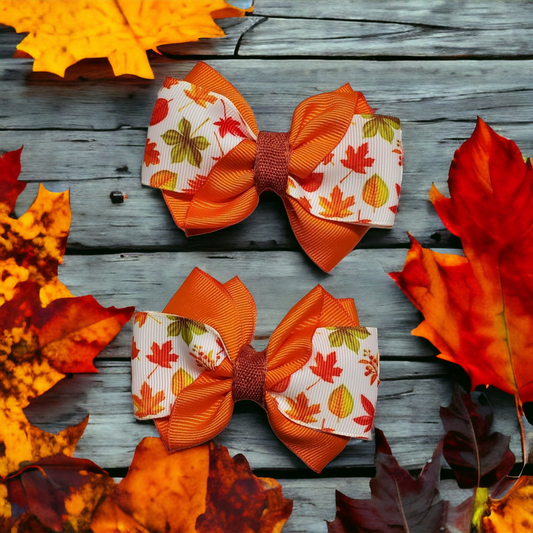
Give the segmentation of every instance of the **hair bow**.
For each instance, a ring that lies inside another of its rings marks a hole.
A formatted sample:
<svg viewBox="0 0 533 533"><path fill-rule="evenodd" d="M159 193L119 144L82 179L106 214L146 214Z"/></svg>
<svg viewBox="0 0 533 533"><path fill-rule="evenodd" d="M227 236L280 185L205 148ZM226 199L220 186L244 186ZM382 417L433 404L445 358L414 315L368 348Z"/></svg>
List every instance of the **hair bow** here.
<svg viewBox="0 0 533 533"><path fill-rule="evenodd" d="M295 235L304 250L320 268L328 272L353 249L370 227L392 227L396 215L401 187L403 156L400 121L393 117L374 114L361 92L352 91L349 83L332 92L315 95L300 103L294 112L290 133L259 132L252 110L238 91L216 71L204 63L198 63L184 79L167 78L160 90L150 122L142 170L142 183L160 189L176 223L188 236L211 232L239 222L251 214L257 205L260 192L270 189L282 197Z"/></svg>
<svg viewBox="0 0 533 533"><path fill-rule="evenodd" d="M256 321L256 308L251 294L237 277L223 284L199 269L194 269L162 312L137 312L135 318L132 348L132 392L136 419L155 419L156 427L169 450L178 450L198 445L216 436L230 422L235 402L246 399L255 401L266 410L271 427L280 440L314 470L319 471L343 450L350 438L370 440L379 383L379 360L376 329L360 327L353 299L335 299L319 285L293 307L273 333L265 351L257 352L251 347Z"/></svg>

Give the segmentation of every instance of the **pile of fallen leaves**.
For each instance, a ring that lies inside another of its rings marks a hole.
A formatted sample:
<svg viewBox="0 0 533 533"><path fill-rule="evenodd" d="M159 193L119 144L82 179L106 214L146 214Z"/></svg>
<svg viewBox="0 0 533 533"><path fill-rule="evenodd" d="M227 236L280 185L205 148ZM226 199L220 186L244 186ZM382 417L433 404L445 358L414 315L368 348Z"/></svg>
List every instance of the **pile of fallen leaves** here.
<svg viewBox="0 0 533 533"><path fill-rule="evenodd" d="M115 75L131 74L150 79L154 78L145 50L153 50L159 53L157 47L169 44L196 41L200 38L224 37L224 33L213 19L244 16L246 10L238 9L221 0L56 0L52 2L44 0L0 0L0 23L15 27L16 32L30 32L17 47L16 57L34 57L33 71L45 71L64 76L66 68L85 58L108 58Z"/></svg>
<svg viewBox="0 0 533 533"><path fill-rule="evenodd" d="M449 178L450 198L443 197L433 185L430 197L440 217L448 229L461 239L464 256L437 253L424 248L413 238L403 271L390 275L426 319L412 333L430 340L441 351L438 357L461 365L470 376L472 389L481 386L494 386L514 396L522 438L522 451L524 466L532 454L527 448L523 405L533 400L533 344L530 339L533 327L533 171L531 159L525 161L515 143L499 136L479 118L475 132L454 155ZM372 499L356 500L337 493L337 517L328 525L330 533L413 531L428 533L524 533L533 531L533 475L509 476L516 459L509 448L510 438L490 431L494 416L485 396L478 392L468 394L456 387L450 407L441 408L441 419L447 433L421 474L415 479L397 463L382 432L377 431L376 476L370 483ZM472 495L455 508L439 496L440 465L442 454L453 471L460 487L472 490Z"/></svg>
<svg viewBox="0 0 533 533"><path fill-rule="evenodd" d="M19 181L21 149L0 157L0 326L2 333L0 344L0 531L12 533L62 531L103 533L119 531L138 532L196 531L201 532L279 532L292 511L292 502L283 498L279 484L273 480L256 478L242 455L231 460L226 449L212 444L173 454L167 453L160 439L146 438L138 446L127 476L117 485L107 473L91 461L71 457L88 422L88 418L56 435L45 432L30 424L23 411L31 399L44 394L68 373L97 372L92 361L132 316L133 308L103 308L92 296L74 297L58 279L58 266L64 254L70 225L69 193L51 193L41 185L36 199L26 213L17 219L11 217L17 198L27 184Z"/></svg>

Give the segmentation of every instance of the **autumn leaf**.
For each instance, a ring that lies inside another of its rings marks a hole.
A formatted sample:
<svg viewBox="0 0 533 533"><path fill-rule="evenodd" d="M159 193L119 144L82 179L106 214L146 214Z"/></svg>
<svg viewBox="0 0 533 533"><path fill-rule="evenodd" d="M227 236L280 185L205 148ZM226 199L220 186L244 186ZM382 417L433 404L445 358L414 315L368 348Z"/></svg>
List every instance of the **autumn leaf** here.
<svg viewBox="0 0 533 533"><path fill-rule="evenodd" d="M315 192L321 185L323 181L324 176L324 172L313 172L304 179L301 179L299 183L304 190L308 192Z"/></svg>
<svg viewBox="0 0 533 533"><path fill-rule="evenodd" d="M333 390L328 399L328 407L331 413L341 419L345 418L352 413L354 406L354 402L353 397L347 387L343 383L340 386Z"/></svg>
<svg viewBox="0 0 533 533"><path fill-rule="evenodd" d="M351 171L362 174L367 174L367 168L373 166L375 159L368 157L367 156L369 150L368 141L359 146L355 152L353 146L349 145L346 151L346 159L341 159L341 162L344 167L351 169Z"/></svg>
<svg viewBox="0 0 533 533"><path fill-rule="evenodd" d="M370 138L376 136L378 133L383 139L392 144L394 137L394 130L400 130L400 122L397 118L388 116L380 115L363 114L361 118L368 119L363 126L363 138Z"/></svg>
<svg viewBox="0 0 533 533"><path fill-rule="evenodd" d="M152 354L149 354L146 356L148 360L158 366L166 368L171 368L170 363L178 361L179 355L172 353L172 342L173 341L169 340L160 345L154 342L151 347Z"/></svg>
<svg viewBox="0 0 533 533"><path fill-rule="evenodd" d="M305 197L300 197L299 200L300 203L304 209L308 212L310 212L312 208L311 204L307 198Z"/></svg>
<svg viewBox="0 0 533 533"><path fill-rule="evenodd" d="M376 532L383 533L401 532L440 533L445 530L448 502L442 501L439 495L439 482L442 447L441 443L436 449L431 460L426 465L418 477L414 479L408 471L401 468L394 456L382 432L376 428L376 476L370 481L371 499L352 499L337 491L336 496L336 504L337 510L335 520L328 523L328 533Z"/></svg>
<svg viewBox="0 0 533 533"><path fill-rule="evenodd" d="M364 357L357 362L366 365L365 372L365 376L371 376L370 385L373 385L378 378L379 374L379 353L375 355L371 353L370 349L364 349L363 353Z"/></svg>
<svg viewBox="0 0 533 533"><path fill-rule="evenodd" d="M144 163L147 167L151 165L157 165L160 161L159 157L161 153L156 149L156 145L157 146L155 142L151 142L149 137L146 142L144 155L143 160Z"/></svg>
<svg viewBox="0 0 533 533"><path fill-rule="evenodd" d="M201 151L205 150L210 144L208 140L202 136L193 136L191 123L184 117L179 121L178 130L168 130L161 136L164 142L168 145L173 146L171 153L171 159L172 163L181 163L187 159L188 163L200 169L203 157ZM201 126L195 129L196 132Z"/></svg>
<svg viewBox="0 0 533 533"><path fill-rule="evenodd" d="M533 476L522 476L518 480L504 497L498 500L489 499L487 507L487 515L482 520L484 533L530 533L533 523Z"/></svg>
<svg viewBox="0 0 533 533"><path fill-rule="evenodd" d="M161 122L165 119L168 114L169 108L169 102L171 101L164 98L158 98L155 103L149 125L152 126L157 124Z"/></svg>
<svg viewBox="0 0 533 533"><path fill-rule="evenodd" d="M370 400L365 396L361 394L361 403L363 407L367 414L359 417L354 418L354 422L359 425L366 426L363 430L365 433L371 431L374 423L375 414L375 410L374 406Z"/></svg>
<svg viewBox="0 0 533 533"><path fill-rule="evenodd" d="M515 463L515 457L509 448L510 438L500 433L489 433L495 416L487 399L483 393L476 392L469 394L464 392L460 386L455 385L451 403L449 407L441 407L440 415L444 428L447 432L444 441L443 453L446 460L454 472L460 488L485 487L491 487L510 472Z"/></svg>
<svg viewBox="0 0 533 533"><path fill-rule="evenodd" d="M191 85L191 88L184 91L185 95L193 101L198 105L204 108L207 108L207 105L215 103L217 101L217 97L208 90L203 88L196 85Z"/></svg>
<svg viewBox="0 0 533 533"><path fill-rule="evenodd" d="M148 383L144 382L141 387L140 393L140 397L134 394L132 395L133 403L136 408L135 416L139 418L155 415L164 410L164 407L159 404L165 399L165 394L163 390L159 391L154 395L152 389Z"/></svg>
<svg viewBox="0 0 533 533"><path fill-rule="evenodd" d="M326 156L322 162L324 165L328 165L333 159L334 157L334 153L332 152Z"/></svg>
<svg viewBox="0 0 533 533"><path fill-rule="evenodd" d="M308 423L313 422L317 422L317 420L313 415L320 413L320 404L309 405L309 398L302 392L297 395L296 399L292 399L288 397L286 399L290 406L290 409L284 412L292 419Z"/></svg>
<svg viewBox="0 0 533 533"><path fill-rule="evenodd" d="M429 339L441 353L438 357L461 365L471 378L472 390L479 385L493 385L517 398L518 404L533 401L533 348L528 335L533 328L533 277L530 272L533 261L533 170L530 162L525 162L516 144L498 135L479 118L474 134L456 152L450 170L448 183L452 198L445 198L433 186L430 197L442 221L451 232L460 238L465 256L438 253L424 249L413 237L403 271L390 275L426 319L411 333Z"/></svg>
<svg viewBox="0 0 533 533"><path fill-rule="evenodd" d="M357 326L353 327L328 327L327 329L333 331L327 336L331 347L340 347L344 344L352 351L358 354L360 347L359 339L366 339L370 334L367 328Z"/></svg>
<svg viewBox="0 0 533 533"><path fill-rule="evenodd" d="M336 185L330 195L330 200L319 195L319 203L323 210L320 215L330 218L344 218L353 214L348 208L355 205L355 196L349 196L343 200L343 194L338 185Z"/></svg>
<svg viewBox="0 0 533 533"><path fill-rule="evenodd" d="M181 393L181 391L192 383L194 379L187 371L182 368L180 368L173 374L171 384L171 389L174 395L177 396Z"/></svg>
<svg viewBox="0 0 533 533"><path fill-rule="evenodd" d="M326 359L319 351L315 358L315 366L309 366L310 370L317 376L329 383L333 383L334 382L333 378L340 376L344 369L335 366L337 362L336 352L334 351L326 355Z"/></svg>
<svg viewBox="0 0 533 533"><path fill-rule="evenodd" d="M198 174L193 178L188 180L188 188L183 190L183 193L193 194L197 191L204 185L208 178L208 175L202 175Z"/></svg>
<svg viewBox="0 0 533 533"><path fill-rule="evenodd" d="M224 111L224 116L219 118L217 122L213 122L215 126L218 126L220 135L223 139L228 133L236 137L246 138L246 134L242 131L240 123L231 117L227 116L225 103L222 99L222 103Z"/></svg>
<svg viewBox="0 0 533 533"><path fill-rule="evenodd" d="M377 174L375 174L366 181L363 187L362 194L363 201L375 209L383 206L387 201L389 197L389 190L387 185L383 179Z"/></svg>
<svg viewBox="0 0 533 533"><path fill-rule="evenodd" d="M98 508L91 524L92 533L140 532L165 533L170 531L208 533L279 533L292 510L292 502L283 498L280 485L275 480L258 478L253 475L244 457L239 455L231 460L226 449L212 443L172 453L168 452L160 439L145 437L137 447L132 463L125 478L121 481Z"/></svg>
<svg viewBox="0 0 533 533"><path fill-rule="evenodd" d="M132 348L131 359L133 360L137 358L140 352L140 349L138 349L135 339L133 339L132 344Z"/></svg>
<svg viewBox="0 0 533 533"><path fill-rule="evenodd" d="M33 531L37 528L25 528L31 523L30 516L43 526L57 532L68 531L88 531L90 517L101 500L114 487L114 481L107 473L94 463L86 459L76 459L61 454L41 459L34 464L28 465L3 480L4 485L7 490L7 498L11 505L10 525L13 531Z"/></svg>
<svg viewBox="0 0 533 533"><path fill-rule="evenodd" d="M78 0L55 0L51 2L36 2L29 0L3 0L0 6L0 23L15 27L17 32L30 32L16 48L34 58L33 71L48 71L63 77L67 67L85 58L107 57L115 75L131 74L150 79L154 77L145 51L167 44L195 41L200 38L225 36L212 18L222 15L226 17L244 16L245 11L231 6L222 0L212 0L200 3L190 0L172 0L145 2L138 0L93 0L89 3Z"/></svg>
<svg viewBox="0 0 533 533"><path fill-rule="evenodd" d="M137 311L134 316L134 324L138 325L139 327L140 328L144 326L148 317L148 312L145 312Z"/></svg>
<svg viewBox="0 0 533 533"><path fill-rule="evenodd" d="M184 341L189 347L193 339L193 334L200 335L207 332L207 329L204 324L186 318L173 315L167 315L171 322L167 328L167 332L168 336L181 336Z"/></svg>
<svg viewBox="0 0 533 533"><path fill-rule="evenodd" d="M176 190L178 177L177 173L166 170L162 170L153 174L150 179L150 186L166 190L172 191Z"/></svg>
<svg viewBox="0 0 533 533"><path fill-rule="evenodd" d="M15 151L8 152L0 157L0 215L10 215L14 211L17 198L24 190L26 186L25 182L17 181L21 171L20 157L23 147Z"/></svg>

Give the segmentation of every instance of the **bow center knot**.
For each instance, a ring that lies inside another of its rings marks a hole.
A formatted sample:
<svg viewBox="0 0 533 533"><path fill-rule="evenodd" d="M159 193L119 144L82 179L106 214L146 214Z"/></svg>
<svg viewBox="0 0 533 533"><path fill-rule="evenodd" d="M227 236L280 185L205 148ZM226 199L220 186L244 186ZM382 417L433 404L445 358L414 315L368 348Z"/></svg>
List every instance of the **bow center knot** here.
<svg viewBox="0 0 533 533"><path fill-rule="evenodd" d="M289 133L273 132L260 131L257 138L256 155L254 170L254 177L257 190L259 194L266 190L271 190L281 196L286 194L287 185L289 174L290 148L289 141Z"/></svg>
<svg viewBox="0 0 533 533"><path fill-rule="evenodd" d="M265 408L265 381L267 369L266 350L258 352L250 345L244 345L241 349L234 363L233 392L233 398L235 402L242 400L252 400Z"/></svg>

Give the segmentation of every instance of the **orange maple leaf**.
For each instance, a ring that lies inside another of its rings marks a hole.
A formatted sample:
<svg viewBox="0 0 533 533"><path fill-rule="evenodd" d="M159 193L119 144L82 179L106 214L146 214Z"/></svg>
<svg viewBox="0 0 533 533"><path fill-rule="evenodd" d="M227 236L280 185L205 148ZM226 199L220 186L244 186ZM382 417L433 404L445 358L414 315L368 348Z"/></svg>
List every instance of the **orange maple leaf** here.
<svg viewBox="0 0 533 533"><path fill-rule="evenodd" d="M150 79L154 77L145 51L162 45L192 41L207 37L221 37L225 34L213 19L222 16L227 17L244 16L245 10L234 8L222 0L211 0L199 3L192 0L157 0L150 2L139 0L93 0L89 3L77 0L55 0L51 2L36 2L29 0L3 0L0 5L0 23L15 27L18 32L30 32L16 48L35 58L33 71L48 71L64 77L67 67L85 58L107 57L116 76L123 74L131 74Z"/></svg>
<svg viewBox="0 0 533 533"><path fill-rule="evenodd" d="M321 353L317 352L315 359L315 366L309 366L310 370L317 376L329 383L334 383L333 377L339 377L344 369L335 366L337 362L336 352L334 351L328 354L327 354L325 359Z"/></svg>
<svg viewBox="0 0 533 533"><path fill-rule="evenodd" d="M139 325L140 328L144 326L148 317L148 312L143 312L139 311L135 313L134 319L134 323Z"/></svg>
<svg viewBox="0 0 533 533"><path fill-rule="evenodd" d="M132 348L131 359L133 360L137 358L140 352L140 350L137 346L135 339L132 342Z"/></svg>
<svg viewBox="0 0 533 533"><path fill-rule="evenodd" d="M312 206L310 202L307 198L308 197L301 197L300 196L299 201L302 206L307 212L311 212Z"/></svg>
<svg viewBox="0 0 533 533"><path fill-rule="evenodd" d="M336 185L330 195L330 200L319 195L319 203L323 210L318 214L330 218L344 218L353 214L348 208L355 204L355 196L349 196L343 200L343 194L338 185Z"/></svg>
<svg viewBox="0 0 533 533"><path fill-rule="evenodd" d="M470 376L473 389L480 385L492 385L515 396L519 403L533 402L533 348L529 338L533 327L533 277L531 273L533 262L533 170L530 162L525 162L516 144L498 135L479 118L474 133L456 152L450 170L448 183L452 198L446 198L433 186L430 197L440 218L449 230L460 238L465 256L442 254L425 249L413 238L403 271L390 275L426 319L411 333L426 338L440 350L440 358L460 364Z"/></svg>
<svg viewBox="0 0 533 533"><path fill-rule="evenodd" d="M144 382L141 387L140 392L140 397L136 395L132 394L133 403L136 408L135 416L142 418L157 414L164 410L163 406L159 405L165 398L165 394L163 390L159 391L154 396L152 389L148 383Z"/></svg>
<svg viewBox="0 0 533 533"><path fill-rule="evenodd" d="M159 158L160 152L156 148L157 144L154 142L150 142L150 139L147 139L145 149L143 161L146 166L159 164L160 160Z"/></svg>
<svg viewBox="0 0 533 533"><path fill-rule="evenodd" d="M367 174L367 169L373 165L375 160L372 158L366 157L369 150L368 142L366 142L357 148L357 151L354 150L353 146L349 145L346 151L346 159L342 159L340 160L343 166L350 169L354 172L362 174Z"/></svg>
<svg viewBox="0 0 533 533"><path fill-rule="evenodd" d="M308 423L313 422L317 422L317 419L313 415L320 413L320 405L318 404L309 405L309 398L302 392L297 395L296 399L286 398L291 408L284 412L293 419Z"/></svg>
<svg viewBox="0 0 533 533"><path fill-rule="evenodd" d="M172 340L168 340L160 346L155 341L151 347L152 354L147 355L147 359L153 363L159 366L166 368L171 368L170 363L178 360L179 356L180 355L172 353Z"/></svg>
<svg viewBox="0 0 533 533"><path fill-rule="evenodd" d="M189 91L188 89L184 91L184 94L191 99L198 105L207 108L207 104L212 104L217 101L217 97L210 93L209 89L205 89L196 85L191 85L191 89Z"/></svg>
<svg viewBox="0 0 533 533"><path fill-rule="evenodd" d="M117 531L165 533L169 531L208 533L223 532L244 532L279 533L292 511L292 501L283 498L281 486L273 479L255 477L243 455L238 455L232 459L225 448L212 443L176 452L169 453L161 439L146 437L137 446L133 460L126 476L98 507L90 525L92 533L108 533Z"/></svg>
<svg viewBox="0 0 533 533"><path fill-rule="evenodd" d="M208 178L208 175L202 175L198 174L193 178L188 180L188 188L183 190L183 192L189 194L193 194L197 191L204 185Z"/></svg>

